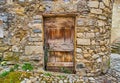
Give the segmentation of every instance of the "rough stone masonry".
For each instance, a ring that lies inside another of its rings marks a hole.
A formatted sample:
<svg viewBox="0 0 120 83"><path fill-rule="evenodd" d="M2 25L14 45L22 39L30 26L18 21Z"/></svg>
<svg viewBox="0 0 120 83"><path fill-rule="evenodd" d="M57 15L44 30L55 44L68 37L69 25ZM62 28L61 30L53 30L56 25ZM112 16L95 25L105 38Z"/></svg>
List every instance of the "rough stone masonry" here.
<svg viewBox="0 0 120 83"><path fill-rule="evenodd" d="M6 2L6 0L1 0L0 3L1 4L0 9L0 59L7 62L8 65L12 65L16 63L17 62L19 63L28 62L32 63L36 68L43 68L44 66L44 52L43 48L44 44L43 26L44 20L44 15L62 15L60 14L68 15L70 14L75 15L76 19L75 24L75 42L75 52L76 52L74 56L75 58L75 66L76 74L88 76L100 75L102 73L106 73L110 66L110 40L112 15L112 11L113 1L111 0L14 0L14 2L11 0Z"/></svg>

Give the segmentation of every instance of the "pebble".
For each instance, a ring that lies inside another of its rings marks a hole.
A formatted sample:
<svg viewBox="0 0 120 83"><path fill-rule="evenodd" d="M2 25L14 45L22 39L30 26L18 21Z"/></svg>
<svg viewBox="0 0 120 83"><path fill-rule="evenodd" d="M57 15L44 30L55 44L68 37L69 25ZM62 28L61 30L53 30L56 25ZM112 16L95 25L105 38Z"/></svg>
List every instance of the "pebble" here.
<svg viewBox="0 0 120 83"><path fill-rule="evenodd" d="M63 83L62 79L61 81L60 79L59 83Z"/></svg>

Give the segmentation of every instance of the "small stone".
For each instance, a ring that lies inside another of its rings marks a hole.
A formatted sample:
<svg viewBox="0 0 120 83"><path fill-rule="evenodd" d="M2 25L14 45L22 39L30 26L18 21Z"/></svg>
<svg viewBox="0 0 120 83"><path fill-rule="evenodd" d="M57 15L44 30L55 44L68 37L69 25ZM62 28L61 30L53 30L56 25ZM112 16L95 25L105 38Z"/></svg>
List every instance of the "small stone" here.
<svg viewBox="0 0 120 83"><path fill-rule="evenodd" d="M95 83L95 79L92 77L90 77L89 80L90 83Z"/></svg>
<svg viewBox="0 0 120 83"><path fill-rule="evenodd" d="M105 7L106 6L102 3L104 2L100 2L100 8L104 9Z"/></svg>
<svg viewBox="0 0 120 83"><path fill-rule="evenodd" d="M32 83L32 81L31 80L27 80L26 83Z"/></svg>
<svg viewBox="0 0 120 83"><path fill-rule="evenodd" d="M61 79L59 82L60 83L64 83Z"/></svg>
<svg viewBox="0 0 120 83"><path fill-rule="evenodd" d="M91 57L91 54L84 54L84 57L87 58Z"/></svg>
<svg viewBox="0 0 120 83"><path fill-rule="evenodd" d="M96 43L95 40L92 40L91 43L93 45L97 44Z"/></svg>
<svg viewBox="0 0 120 83"><path fill-rule="evenodd" d="M84 18L79 18L77 21L77 25L79 26L83 26L85 23L84 24L85 20Z"/></svg>
<svg viewBox="0 0 120 83"><path fill-rule="evenodd" d="M87 50L83 50L84 55L85 54L89 52Z"/></svg>
<svg viewBox="0 0 120 83"><path fill-rule="evenodd" d="M76 68L78 69L85 68L85 64L83 63L77 63Z"/></svg>
<svg viewBox="0 0 120 83"><path fill-rule="evenodd" d="M29 40L31 42L37 42L42 41L42 38L38 37L40 38L36 37L29 37L28 41Z"/></svg>
<svg viewBox="0 0 120 83"><path fill-rule="evenodd" d="M100 57L98 54L95 54L91 57L94 59L96 59Z"/></svg>
<svg viewBox="0 0 120 83"><path fill-rule="evenodd" d="M19 83L26 83L26 81L24 80Z"/></svg>
<svg viewBox="0 0 120 83"><path fill-rule="evenodd" d="M97 60L97 63L101 63L102 61L101 57L100 59L99 57Z"/></svg>
<svg viewBox="0 0 120 83"><path fill-rule="evenodd" d="M110 4L110 0L103 0L103 3L107 6L111 5Z"/></svg>
<svg viewBox="0 0 120 83"><path fill-rule="evenodd" d="M100 26L104 26L105 24L105 22L100 20L97 21L99 27Z"/></svg>
<svg viewBox="0 0 120 83"><path fill-rule="evenodd" d="M91 13L98 14L102 14L102 10L100 9L91 9L91 11L90 9Z"/></svg>
<svg viewBox="0 0 120 83"><path fill-rule="evenodd" d="M96 20L92 18L93 19L89 19L86 24L86 25L93 26L91 25L96 25Z"/></svg>
<svg viewBox="0 0 120 83"><path fill-rule="evenodd" d="M43 32L39 29L34 29L33 32L36 33L41 33Z"/></svg>
<svg viewBox="0 0 120 83"><path fill-rule="evenodd" d="M104 45L108 42L105 41L100 41L100 45Z"/></svg>
<svg viewBox="0 0 120 83"><path fill-rule="evenodd" d="M104 16L101 15L97 18L104 20L108 19Z"/></svg>
<svg viewBox="0 0 120 83"><path fill-rule="evenodd" d="M77 44L80 45L90 45L90 39L77 39Z"/></svg>
<svg viewBox="0 0 120 83"><path fill-rule="evenodd" d="M15 45L13 46L12 47L12 51L15 52L19 52L19 47Z"/></svg>
<svg viewBox="0 0 120 83"><path fill-rule="evenodd" d="M80 38L84 38L86 36L82 33L77 33L77 37Z"/></svg>
<svg viewBox="0 0 120 83"><path fill-rule="evenodd" d="M97 1L89 1L88 4L89 8L90 7L98 8L99 2Z"/></svg>
<svg viewBox="0 0 120 83"><path fill-rule="evenodd" d="M76 83L84 83L84 80L82 79L77 79Z"/></svg>
<svg viewBox="0 0 120 83"><path fill-rule="evenodd" d="M77 48L76 51L77 53L81 53L82 51L82 49L81 48Z"/></svg>
<svg viewBox="0 0 120 83"><path fill-rule="evenodd" d="M35 83L40 83L40 81L35 81Z"/></svg>
<svg viewBox="0 0 120 83"><path fill-rule="evenodd" d="M3 52L9 49L9 46L0 46L0 52Z"/></svg>
<svg viewBox="0 0 120 83"><path fill-rule="evenodd" d="M102 46L101 49L101 51L104 51L102 52L106 51L106 47L104 46Z"/></svg>
<svg viewBox="0 0 120 83"><path fill-rule="evenodd" d="M86 33L86 38L94 38L95 36L95 34L93 33Z"/></svg>
<svg viewBox="0 0 120 83"><path fill-rule="evenodd" d="M83 58L82 54L76 54L76 58L79 59L83 59Z"/></svg>
<svg viewBox="0 0 120 83"><path fill-rule="evenodd" d="M94 51L95 50L89 50L89 52L91 55Z"/></svg>
<svg viewBox="0 0 120 83"><path fill-rule="evenodd" d="M64 83L67 83L69 81L65 80L64 79Z"/></svg>

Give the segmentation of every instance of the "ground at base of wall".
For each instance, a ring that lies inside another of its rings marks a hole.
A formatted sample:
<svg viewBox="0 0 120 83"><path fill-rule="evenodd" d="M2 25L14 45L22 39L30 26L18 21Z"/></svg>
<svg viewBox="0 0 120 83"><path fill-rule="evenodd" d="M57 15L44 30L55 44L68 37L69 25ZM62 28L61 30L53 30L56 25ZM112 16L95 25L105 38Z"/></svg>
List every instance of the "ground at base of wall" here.
<svg viewBox="0 0 120 83"><path fill-rule="evenodd" d="M51 73L53 74L49 73L45 72L47 73L41 73L40 75L37 73L33 73L35 74L28 79L24 79L21 83L120 83L120 67L119 69L120 65L120 55L118 54L111 54L111 67L108 72L107 74L101 76L95 77L82 77L75 75L63 74Z"/></svg>
<svg viewBox="0 0 120 83"><path fill-rule="evenodd" d="M25 72L16 71L9 73L6 77L2 78L0 78L0 83L120 83L120 79L119 79L115 77L109 73L108 73L105 75L100 76L96 77L81 77L76 75L66 74L59 74L47 72L33 72L35 73L31 72ZM22 76L22 80L21 78Z"/></svg>
<svg viewBox="0 0 120 83"><path fill-rule="evenodd" d="M37 74L39 73L34 73L33 76L32 75L29 79L25 78L22 82L21 80L21 83L120 83L120 78L115 77L112 75L111 75L113 71L108 71L110 72L105 75L100 76L96 77L82 77L75 75L63 75L59 74L61 75L57 74L45 73Z"/></svg>
<svg viewBox="0 0 120 83"><path fill-rule="evenodd" d="M88 77L80 76L73 74L69 74L59 73L51 72L41 71L41 70L29 72L19 71L15 71L11 72L6 76L2 78L0 78L0 83L120 83L120 67L119 69L120 65L119 66L120 62L120 55L116 54L111 54L111 67L108 72L107 74L95 77ZM15 79L17 80L12 80Z"/></svg>

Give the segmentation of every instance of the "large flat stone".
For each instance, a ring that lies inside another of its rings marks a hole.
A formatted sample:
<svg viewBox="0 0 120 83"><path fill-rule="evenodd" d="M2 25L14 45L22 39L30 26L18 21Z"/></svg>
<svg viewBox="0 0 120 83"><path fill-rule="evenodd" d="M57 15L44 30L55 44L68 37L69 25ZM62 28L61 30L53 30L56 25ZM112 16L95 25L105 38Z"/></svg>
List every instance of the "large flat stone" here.
<svg viewBox="0 0 120 83"><path fill-rule="evenodd" d="M25 54L27 55L36 54L43 53L43 46L26 46L25 49Z"/></svg>

